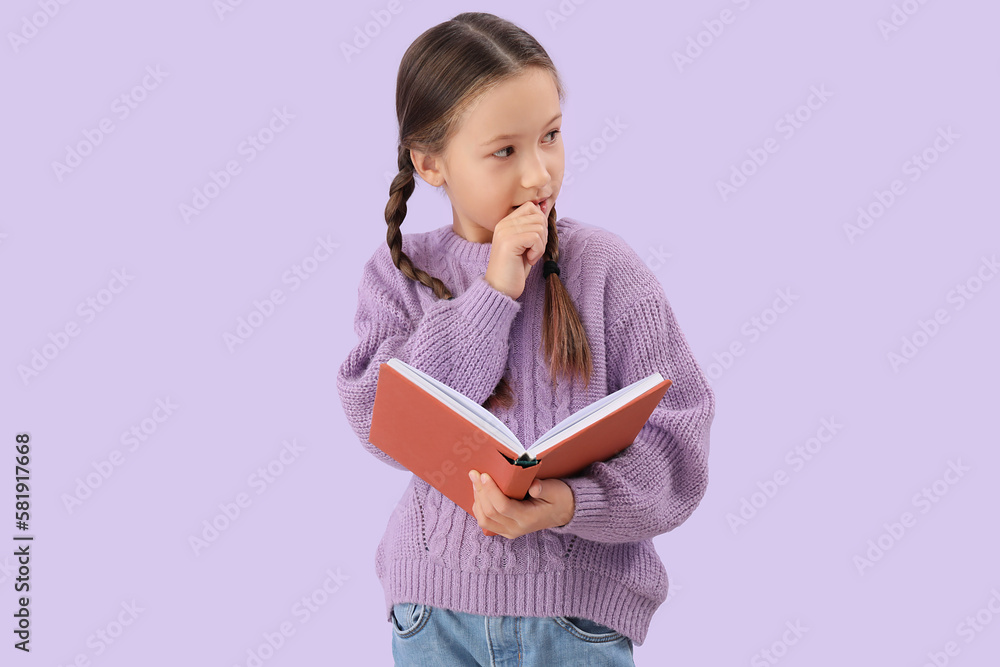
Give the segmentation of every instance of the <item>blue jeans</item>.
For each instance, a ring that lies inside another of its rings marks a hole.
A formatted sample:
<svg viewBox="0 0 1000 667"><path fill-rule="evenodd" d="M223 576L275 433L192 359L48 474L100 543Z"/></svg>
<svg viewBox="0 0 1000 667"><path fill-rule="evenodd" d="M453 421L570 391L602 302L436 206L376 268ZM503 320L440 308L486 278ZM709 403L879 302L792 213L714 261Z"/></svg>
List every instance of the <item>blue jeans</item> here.
<svg viewBox="0 0 1000 667"><path fill-rule="evenodd" d="M608 627L587 619L572 617L547 617L483 616L415 603L396 603L392 609L392 651L396 667L450 667L454 666L511 667L556 667L564 665L595 667L634 666L632 640Z"/></svg>

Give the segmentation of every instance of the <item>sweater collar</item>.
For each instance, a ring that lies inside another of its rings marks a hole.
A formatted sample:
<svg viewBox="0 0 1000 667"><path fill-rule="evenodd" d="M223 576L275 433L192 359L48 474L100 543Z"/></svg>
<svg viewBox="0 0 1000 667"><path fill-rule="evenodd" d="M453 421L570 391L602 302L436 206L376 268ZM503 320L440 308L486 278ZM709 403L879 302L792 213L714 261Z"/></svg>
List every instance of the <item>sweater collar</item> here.
<svg viewBox="0 0 1000 667"><path fill-rule="evenodd" d="M472 242L458 235L450 225L440 228L442 246L447 255L458 258L461 264L468 266L485 270L488 264L492 246L492 242L480 243Z"/></svg>

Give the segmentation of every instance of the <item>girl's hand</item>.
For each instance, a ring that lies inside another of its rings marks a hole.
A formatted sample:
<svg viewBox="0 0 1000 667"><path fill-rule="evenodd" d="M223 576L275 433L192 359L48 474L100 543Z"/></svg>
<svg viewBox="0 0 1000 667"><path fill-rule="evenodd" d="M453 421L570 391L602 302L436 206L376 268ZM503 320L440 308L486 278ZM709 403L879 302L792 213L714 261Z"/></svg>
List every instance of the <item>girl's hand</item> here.
<svg viewBox="0 0 1000 667"><path fill-rule="evenodd" d="M547 217L533 201L527 201L498 222L493 233L492 244L488 266L485 275L485 280L496 289L516 300L523 292L526 280L532 266L542 259L546 247L548 226Z"/></svg>
<svg viewBox="0 0 1000 667"><path fill-rule="evenodd" d="M534 480L529 488L530 499L518 500L507 497L486 473L470 470L469 476L474 488L474 514L485 535L499 535L511 539L542 529L566 525L572 518L575 511L573 492L565 482L557 478Z"/></svg>

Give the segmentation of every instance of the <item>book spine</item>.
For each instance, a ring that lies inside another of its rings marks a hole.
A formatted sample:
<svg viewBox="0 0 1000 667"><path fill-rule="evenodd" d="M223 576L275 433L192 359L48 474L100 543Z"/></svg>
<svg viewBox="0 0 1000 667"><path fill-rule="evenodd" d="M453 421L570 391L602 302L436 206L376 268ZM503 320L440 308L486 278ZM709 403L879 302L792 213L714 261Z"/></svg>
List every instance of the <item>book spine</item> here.
<svg viewBox="0 0 1000 667"><path fill-rule="evenodd" d="M540 460L536 458L528 452L525 452L516 459L511 459L507 457L512 464L525 468L534 466L540 463Z"/></svg>
<svg viewBox="0 0 1000 667"><path fill-rule="evenodd" d="M526 498L528 489L536 477L537 471L542 469L536 466L523 467L516 465L503 465L491 472L499 488L509 497L517 499ZM512 460L504 456L508 463Z"/></svg>

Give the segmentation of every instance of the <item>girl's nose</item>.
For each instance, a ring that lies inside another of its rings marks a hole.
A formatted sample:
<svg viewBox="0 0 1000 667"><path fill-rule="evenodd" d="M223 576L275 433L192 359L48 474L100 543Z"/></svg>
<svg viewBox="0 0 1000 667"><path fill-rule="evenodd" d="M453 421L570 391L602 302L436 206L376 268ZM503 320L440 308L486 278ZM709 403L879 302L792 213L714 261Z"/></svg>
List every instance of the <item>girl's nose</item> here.
<svg viewBox="0 0 1000 667"><path fill-rule="evenodd" d="M522 175L522 185L527 189L538 188L547 184L550 180L550 176L545 161L545 157L536 151L532 157L526 161Z"/></svg>

